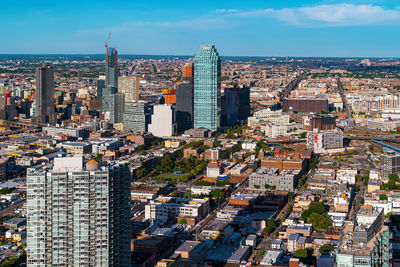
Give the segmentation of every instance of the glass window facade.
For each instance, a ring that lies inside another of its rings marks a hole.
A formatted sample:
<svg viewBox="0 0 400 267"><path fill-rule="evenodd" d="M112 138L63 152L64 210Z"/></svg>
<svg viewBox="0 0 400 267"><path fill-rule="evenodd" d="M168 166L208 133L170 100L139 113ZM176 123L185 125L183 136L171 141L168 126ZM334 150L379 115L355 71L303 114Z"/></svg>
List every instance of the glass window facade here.
<svg viewBox="0 0 400 267"><path fill-rule="evenodd" d="M203 45L199 50L194 60L194 128L206 128L212 130L217 130L220 126L221 104L221 60L219 55L214 46L207 45Z"/></svg>

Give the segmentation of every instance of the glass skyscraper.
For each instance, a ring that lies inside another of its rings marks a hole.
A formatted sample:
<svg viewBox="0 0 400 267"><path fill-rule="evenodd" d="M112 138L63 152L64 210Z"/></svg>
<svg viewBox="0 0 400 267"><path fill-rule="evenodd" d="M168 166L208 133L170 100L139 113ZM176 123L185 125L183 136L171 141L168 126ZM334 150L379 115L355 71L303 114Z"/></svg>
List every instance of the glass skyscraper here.
<svg viewBox="0 0 400 267"><path fill-rule="evenodd" d="M132 131L136 133L147 132L148 128L148 125L150 121L150 111L148 103L141 101L137 102L129 101L125 103L125 111L123 119L123 129L128 131Z"/></svg>
<svg viewBox="0 0 400 267"><path fill-rule="evenodd" d="M56 119L54 99L54 69L52 63L41 63L39 67L36 68L36 122L38 123L45 124L49 123L54 125L56 123Z"/></svg>
<svg viewBox="0 0 400 267"><path fill-rule="evenodd" d="M118 77L119 73L118 66L118 56L117 49L113 47L113 48L109 47L106 55L105 72L105 87L103 88L102 97L102 105L103 113L111 111L110 110L110 95L118 92Z"/></svg>
<svg viewBox="0 0 400 267"><path fill-rule="evenodd" d="M193 74L194 70L193 63L186 63L182 70L183 73L181 81L176 88L176 115L178 131L180 133L184 132L185 130L193 128L193 109L194 87Z"/></svg>
<svg viewBox="0 0 400 267"><path fill-rule="evenodd" d="M194 60L194 128L206 128L212 130L217 130L220 126L221 104L221 60L217 51L213 45L203 45L199 50Z"/></svg>
<svg viewBox="0 0 400 267"><path fill-rule="evenodd" d="M110 108L110 122L113 123L121 123L123 120L124 113L125 107L125 95L121 93L114 93L116 94L111 94L109 98L110 104L109 102Z"/></svg>

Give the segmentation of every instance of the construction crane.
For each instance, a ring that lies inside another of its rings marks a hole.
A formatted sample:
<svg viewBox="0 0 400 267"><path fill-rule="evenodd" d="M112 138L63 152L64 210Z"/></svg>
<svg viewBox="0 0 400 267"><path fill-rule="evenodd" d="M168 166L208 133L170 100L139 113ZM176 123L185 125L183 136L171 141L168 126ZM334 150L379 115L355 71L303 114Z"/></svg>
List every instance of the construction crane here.
<svg viewBox="0 0 400 267"><path fill-rule="evenodd" d="M106 52L108 56L108 44L110 39L111 33L110 31L109 34L107 41L105 42Z"/></svg>

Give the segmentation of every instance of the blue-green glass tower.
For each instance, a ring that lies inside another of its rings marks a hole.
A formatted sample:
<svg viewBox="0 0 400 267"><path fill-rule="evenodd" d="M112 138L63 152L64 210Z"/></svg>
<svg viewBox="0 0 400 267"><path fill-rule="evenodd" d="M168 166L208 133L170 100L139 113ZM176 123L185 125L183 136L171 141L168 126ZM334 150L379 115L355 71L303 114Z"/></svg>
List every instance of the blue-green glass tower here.
<svg viewBox="0 0 400 267"><path fill-rule="evenodd" d="M212 130L217 130L220 126L221 102L221 60L216 48L212 45L202 45L194 59L194 128L206 128Z"/></svg>

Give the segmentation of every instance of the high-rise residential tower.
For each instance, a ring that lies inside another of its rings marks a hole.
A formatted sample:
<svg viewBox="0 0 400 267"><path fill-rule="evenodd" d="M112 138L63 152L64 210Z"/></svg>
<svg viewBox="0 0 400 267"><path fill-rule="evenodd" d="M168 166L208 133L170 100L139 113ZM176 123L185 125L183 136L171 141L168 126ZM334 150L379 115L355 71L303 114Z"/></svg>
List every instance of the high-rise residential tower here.
<svg viewBox="0 0 400 267"><path fill-rule="evenodd" d="M182 73L182 77L181 82L177 84L176 91L176 109L177 129L179 133L180 133L188 129L193 128L193 96L194 92L193 73L194 70L193 63L188 63L183 66Z"/></svg>
<svg viewBox="0 0 400 267"><path fill-rule="evenodd" d="M158 105L154 105L153 109L153 113L151 118L151 122L148 126L148 132L152 133L153 135L158 137L171 136L176 132L175 106L166 104L160 104Z"/></svg>
<svg viewBox="0 0 400 267"><path fill-rule="evenodd" d="M41 170L27 171L27 266L131 266L130 255L131 224L130 219L130 188L131 176L128 162L120 162L102 166L97 162L93 160L86 163L84 168L82 157L67 157L63 158L55 158L53 168L43 166Z"/></svg>
<svg viewBox="0 0 400 267"><path fill-rule="evenodd" d="M54 69L52 63L41 63L39 67L36 68L36 115L35 120L37 123L44 124L48 123L52 124L56 123L55 107L54 100Z"/></svg>
<svg viewBox="0 0 400 267"><path fill-rule="evenodd" d="M139 94L140 78L136 77L129 77L121 76L123 77L118 77L118 91L119 93L123 93L125 96L125 101L129 102L130 101L139 101Z"/></svg>
<svg viewBox="0 0 400 267"><path fill-rule="evenodd" d="M206 128L212 130L216 130L220 127L221 105L221 59L215 47L210 45L203 45L199 50L194 60L194 128Z"/></svg>
<svg viewBox="0 0 400 267"><path fill-rule="evenodd" d="M103 113L111 111L110 110L110 95L118 92L118 77L119 73L118 64L118 58L117 49L112 47L110 47L107 51L106 57L105 68L105 87L103 88L102 97L102 105Z"/></svg>

